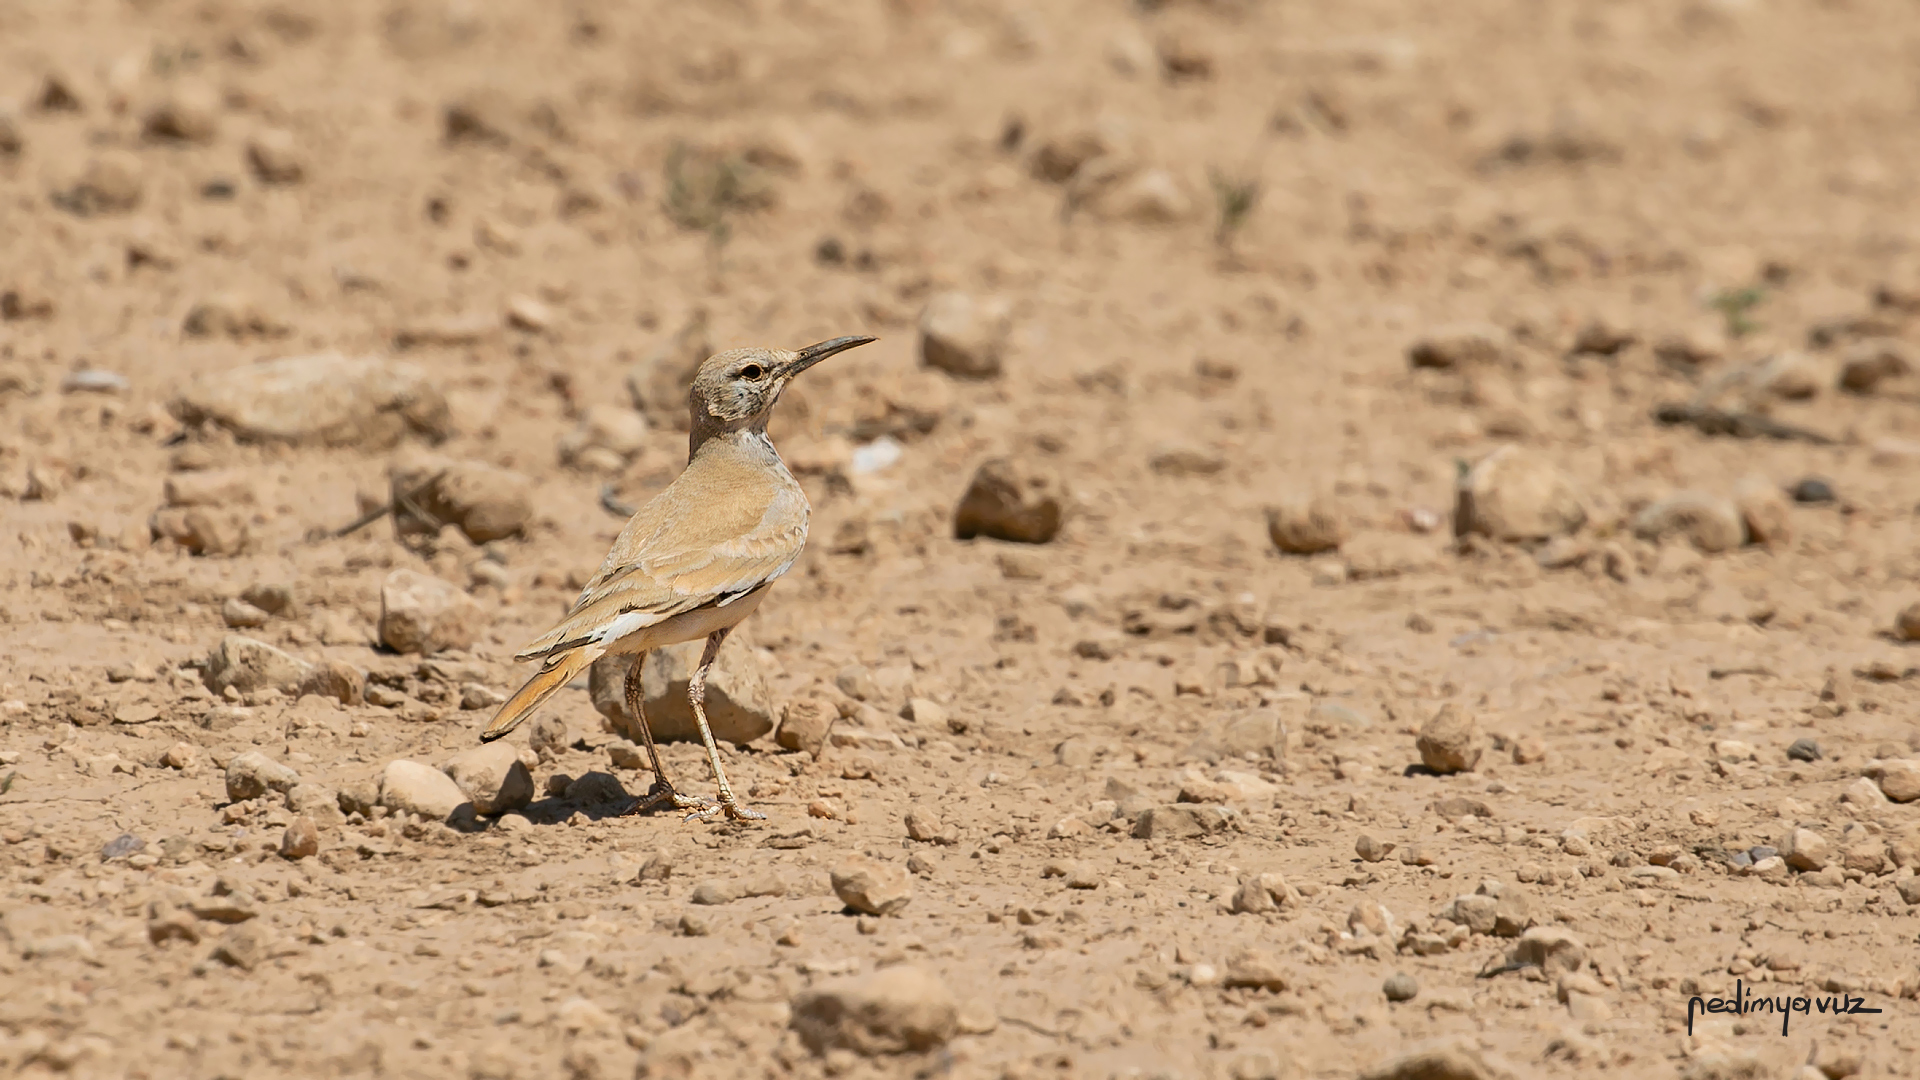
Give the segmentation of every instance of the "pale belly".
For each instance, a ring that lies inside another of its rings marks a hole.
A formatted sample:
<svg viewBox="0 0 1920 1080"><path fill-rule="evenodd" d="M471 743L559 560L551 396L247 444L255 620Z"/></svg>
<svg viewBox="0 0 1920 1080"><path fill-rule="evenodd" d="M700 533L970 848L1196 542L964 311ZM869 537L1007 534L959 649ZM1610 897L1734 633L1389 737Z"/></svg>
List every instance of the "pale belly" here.
<svg viewBox="0 0 1920 1080"><path fill-rule="evenodd" d="M663 622L641 628L609 643L608 654L633 654L690 641L702 640L717 631L733 627L744 621L757 607L774 583L768 582L723 607L705 608L675 616Z"/></svg>

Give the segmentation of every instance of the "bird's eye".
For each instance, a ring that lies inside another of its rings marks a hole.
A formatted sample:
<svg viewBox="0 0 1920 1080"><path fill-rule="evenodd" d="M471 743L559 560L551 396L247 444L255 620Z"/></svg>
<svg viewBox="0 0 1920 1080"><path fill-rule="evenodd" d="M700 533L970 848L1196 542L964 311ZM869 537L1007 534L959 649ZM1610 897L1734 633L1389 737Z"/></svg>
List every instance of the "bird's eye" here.
<svg viewBox="0 0 1920 1080"><path fill-rule="evenodd" d="M764 369L760 366L756 364L749 364L741 369L739 373L741 377L751 380L757 380L763 377L765 373Z"/></svg>

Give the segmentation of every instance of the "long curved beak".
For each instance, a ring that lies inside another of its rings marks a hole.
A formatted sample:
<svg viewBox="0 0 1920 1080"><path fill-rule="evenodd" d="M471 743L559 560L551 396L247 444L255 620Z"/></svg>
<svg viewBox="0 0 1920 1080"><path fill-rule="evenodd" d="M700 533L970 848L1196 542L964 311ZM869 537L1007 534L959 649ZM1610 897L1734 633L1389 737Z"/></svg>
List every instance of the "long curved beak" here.
<svg viewBox="0 0 1920 1080"><path fill-rule="evenodd" d="M862 335L852 335L839 337L805 347L797 352L793 361L788 364L782 375L789 378L800 373L818 362L843 351L873 342L877 337Z"/></svg>

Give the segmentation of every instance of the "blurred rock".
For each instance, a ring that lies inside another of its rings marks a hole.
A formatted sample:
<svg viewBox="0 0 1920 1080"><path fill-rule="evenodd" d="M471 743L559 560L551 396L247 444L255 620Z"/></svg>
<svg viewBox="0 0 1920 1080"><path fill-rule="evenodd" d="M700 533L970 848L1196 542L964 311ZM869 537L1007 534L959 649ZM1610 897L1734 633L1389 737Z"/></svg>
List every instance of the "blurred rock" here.
<svg viewBox="0 0 1920 1080"><path fill-rule="evenodd" d="M396 652L429 655L449 649L465 649L471 646L486 625L486 614L479 604L460 589L440 579L406 569L393 570L382 584L378 639Z"/></svg>
<svg viewBox="0 0 1920 1080"><path fill-rule="evenodd" d="M1391 1002L1403 1002L1412 1000L1418 995L1419 989L1417 981L1411 976L1403 972L1397 972L1387 978L1383 984L1382 991L1386 999Z"/></svg>
<svg viewBox="0 0 1920 1080"><path fill-rule="evenodd" d="M212 142L218 134L220 103L218 95L211 87L196 83L179 85L163 100L147 111L142 122L142 132L148 139L204 144Z"/></svg>
<svg viewBox="0 0 1920 1080"><path fill-rule="evenodd" d="M1227 460L1224 455L1213 449L1185 443L1167 443L1156 447L1150 454L1148 463L1151 470L1159 475L1182 478L1208 476L1220 473L1226 466Z"/></svg>
<svg viewBox="0 0 1920 1080"><path fill-rule="evenodd" d="M950 291L935 295L922 310L919 321L921 362L960 379L979 380L995 378L1002 372L1002 358L1010 328L1010 306L1001 300L980 301L968 294Z"/></svg>
<svg viewBox="0 0 1920 1080"><path fill-rule="evenodd" d="M1684 371L1691 371L1719 361L1725 356L1727 348L1726 333L1717 326L1702 326L1664 335L1654 345L1655 356L1663 362Z"/></svg>
<svg viewBox="0 0 1920 1080"><path fill-rule="evenodd" d="M380 783L379 803L391 810L419 815L428 819L443 821L470 800L454 780L439 770L420 763L401 759L390 762L383 771Z"/></svg>
<svg viewBox="0 0 1920 1080"><path fill-rule="evenodd" d="M135 209L141 203L146 169L139 158L122 151L109 151L91 161L77 179L54 195L54 203L64 209L81 217L123 214Z"/></svg>
<svg viewBox="0 0 1920 1080"><path fill-rule="evenodd" d="M1362 834L1355 841L1355 854L1364 861L1371 863L1380 862L1395 849L1396 845L1382 842L1370 835Z"/></svg>
<svg viewBox="0 0 1920 1080"><path fill-rule="evenodd" d="M1603 317L1596 317L1591 319L1577 331L1571 348L1572 353L1612 356L1638 341L1638 334L1633 329Z"/></svg>
<svg viewBox="0 0 1920 1080"><path fill-rule="evenodd" d="M1435 773L1448 774L1473 770L1483 751L1482 740L1473 715L1463 708L1449 704L1442 707L1422 728L1416 743L1424 766Z"/></svg>
<svg viewBox="0 0 1920 1080"><path fill-rule="evenodd" d="M182 332L193 337L223 337L235 339L282 337L291 330L286 322L270 313L248 294L236 290L215 294L196 301L189 309L182 323Z"/></svg>
<svg viewBox="0 0 1920 1080"><path fill-rule="evenodd" d="M163 496L167 505L181 507L250 504L256 500L251 475L242 469L174 472L163 483Z"/></svg>
<svg viewBox="0 0 1920 1080"><path fill-rule="evenodd" d="M227 635L210 654L205 672L205 683L216 696L231 687L243 696L270 688L289 694L296 692L312 670L310 665L262 641L239 635Z"/></svg>
<svg viewBox="0 0 1920 1080"><path fill-rule="evenodd" d="M981 537L1023 543L1047 543L1055 537L1063 520L1063 504L1060 482L1051 474L1023 459L995 458L980 465L956 509L954 523L955 537L963 540Z"/></svg>
<svg viewBox="0 0 1920 1080"><path fill-rule="evenodd" d="M1783 490L1762 476L1746 476L1734 486L1733 498L1745 526L1748 540L1770 548L1784 547L1792 540L1791 506Z"/></svg>
<svg viewBox="0 0 1920 1080"><path fill-rule="evenodd" d="M360 670L341 660L324 660L311 664L295 690L296 696L310 694L337 701L346 706L358 706L364 702L365 679Z"/></svg>
<svg viewBox="0 0 1920 1080"><path fill-rule="evenodd" d="M1918 366L1911 348L1898 339L1880 338L1860 342L1850 347L1842 359L1838 383L1841 389L1858 394L1873 394L1884 381L1912 374Z"/></svg>
<svg viewBox="0 0 1920 1080"><path fill-rule="evenodd" d="M1477 1048L1465 1043L1447 1043L1426 1046L1397 1054L1381 1064L1359 1073L1357 1080L1494 1080L1502 1074L1491 1068Z"/></svg>
<svg viewBox="0 0 1920 1080"><path fill-rule="evenodd" d="M1746 526L1739 509L1732 500L1699 491L1683 491L1647 506L1632 518L1632 532L1641 539L1656 543L1673 536L1683 536L1698 550L1709 555L1736 549L1745 542Z"/></svg>
<svg viewBox="0 0 1920 1080"><path fill-rule="evenodd" d="M249 921L226 930L212 952L212 959L250 973L268 958L268 929L254 921Z"/></svg>
<svg viewBox="0 0 1920 1080"><path fill-rule="evenodd" d="M1133 172L1101 190L1090 202L1093 212L1102 219L1144 225L1166 225L1190 219L1195 213L1194 201L1180 181L1169 170L1150 168Z"/></svg>
<svg viewBox="0 0 1920 1080"><path fill-rule="evenodd" d="M1748 374L1747 383L1749 395L1755 401L1774 399L1804 401L1814 397L1834 381L1824 362L1804 352L1790 350L1773 355L1753 367Z"/></svg>
<svg viewBox="0 0 1920 1080"><path fill-rule="evenodd" d="M1537 454L1508 445L1493 452L1470 469L1459 486L1454 527L1456 537L1475 534L1506 542L1543 540L1577 531L1588 519L1580 488L1570 476Z"/></svg>
<svg viewBox="0 0 1920 1080"><path fill-rule="evenodd" d="M1805 504L1821 504L1833 502L1836 497L1832 483L1823 477L1809 476L1801 479L1792 486L1791 493L1794 501Z"/></svg>
<svg viewBox="0 0 1920 1080"><path fill-rule="evenodd" d="M446 525L455 525L472 543L481 544L521 534L532 517L534 482L525 475L479 462L420 457L396 465L389 471L395 529L402 535L433 535Z"/></svg>
<svg viewBox="0 0 1920 1080"><path fill-rule="evenodd" d="M648 427L646 418L640 413L620 405L597 403L585 407L573 429L561 437L558 445L559 457L562 464L591 471L608 471L609 466L616 468L639 454L645 447Z"/></svg>
<svg viewBox="0 0 1920 1080"><path fill-rule="evenodd" d="M896 914L912 901L914 889L912 875L903 867L880 861L866 855L856 854L845 857L833 865L830 875L833 892L847 907L865 914L878 916Z"/></svg>
<svg viewBox="0 0 1920 1080"><path fill-rule="evenodd" d="M1266 950L1249 947L1238 951L1229 959L1224 977L1224 984L1231 988L1263 989L1275 993L1286 991L1294 981L1278 958Z"/></svg>
<svg viewBox="0 0 1920 1080"><path fill-rule="evenodd" d="M1458 370L1473 366L1504 364L1510 359L1513 349L1512 337L1502 328L1486 323L1461 323L1438 328L1408 347L1408 358L1411 366L1449 370Z"/></svg>
<svg viewBox="0 0 1920 1080"><path fill-rule="evenodd" d="M1896 803L1908 803L1920 798L1920 760L1904 759L1893 759L1879 762L1870 768L1869 775L1876 780L1887 799Z"/></svg>
<svg viewBox="0 0 1920 1080"><path fill-rule="evenodd" d="M527 768L519 759L518 750L507 742L494 742L460 752L447 761L442 770L454 781L472 804L476 813L491 816L524 807L531 802L534 792L533 780Z"/></svg>
<svg viewBox="0 0 1920 1080"><path fill-rule="evenodd" d="M1346 527L1338 505L1328 496L1294 495L1266 509L1268 538L1279 551L1290 554L1310 555L1337 550L1346 537Z"/></svg>
<svg viewBox="0 0 1920 1080"><path fill-rule="evenodd" d="M1829 856L1829 843L1818 834L1808 829L1798 828L1790 831L1780 845L1779 853L1791 868L1802 872L1819 871L1827 865Z"/></svg>
<svg viewBox="0 0 1920 1080"><path fill-rule="evenodd" d="M226 599L222 607L222 619L229 628L257 628L263 626L269 621L270 617L267 613L236 597Z"/></svg>
<svg viewBox="0 0 1920 1080"><path fill-rule="evenodd" d="M226 427L242 442L270 442L383 449L412 434L436 442L453 433L446 401L421 369L411 364L325 353L286 358L197 377L169 406L182 423Z"/></svg>
<svg viewBox="0 0 1920 1080"><path fill-rule="evenodd" d="M320 841L318 826L311 818L300 816L288 825L283 832L278 851L284 859L295 860L311 857L318 854Z"/></svg>
<svg viewBox="0 0 1920 1080"><path fill-rule="evenodd" d="M952 993L936 975L910 965L895 965L870 974L827 980L794 996L791 1005L791 1025L808 1048L818 1055L839 1049L867 1056L932 1051L948 1043L958 1031L959 1004Z"/></svg>
<svg viewBox="0 0 1920 1080"><path fill-rule="evenodd" d="M737 635L719 653L708 674L704 708L715 740L744 746L774 730L774 716L764 668L758 651ZM688 697L689 678L704 649L704 642L692 642L649 651L642 677L646 718L656 741L698 741L700 737ZM624 679L633 657L615 656L596 661L595 668L606 665L598 680L603 691L594 697L595 706L617 732L639 742L640 732L627 714L624 698Z"/></svg>
<svg viewBox="0 0 1920 1080"><path fill-rule="evenodd" d="M292 185L304 180L306 169L305 157L291 132L275 129L260 132L249 139L246 148L247 161L256 178L262 183L272 185Z"/></svg>
<svg viewBox="0 0 1920 1080"><path fill-rule="evenodd" d="M230 761L225 772L225 785L229 800L236 802L260 797L271 791L285 793L300 781L300 776L295 770L255 750L237 756Z"/></svg>

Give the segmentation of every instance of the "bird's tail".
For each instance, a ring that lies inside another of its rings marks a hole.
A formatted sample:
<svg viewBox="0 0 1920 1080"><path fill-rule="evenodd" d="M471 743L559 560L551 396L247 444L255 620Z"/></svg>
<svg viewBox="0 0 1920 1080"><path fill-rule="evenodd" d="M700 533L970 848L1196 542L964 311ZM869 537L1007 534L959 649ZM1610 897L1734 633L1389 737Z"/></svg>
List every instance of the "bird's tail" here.
<svg viewBox="0 0 1920 1080"><path fill-rule="evenodd" d="M504 703L480 736L482 742L491 742L508 734L529 716L555 692L568 684L592 663L605 650L588 646L564 652L552 658L513 695Z"/></svg>

